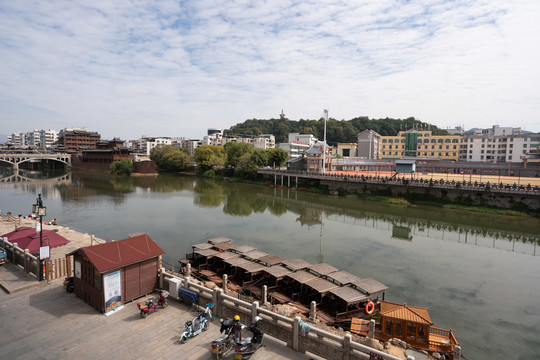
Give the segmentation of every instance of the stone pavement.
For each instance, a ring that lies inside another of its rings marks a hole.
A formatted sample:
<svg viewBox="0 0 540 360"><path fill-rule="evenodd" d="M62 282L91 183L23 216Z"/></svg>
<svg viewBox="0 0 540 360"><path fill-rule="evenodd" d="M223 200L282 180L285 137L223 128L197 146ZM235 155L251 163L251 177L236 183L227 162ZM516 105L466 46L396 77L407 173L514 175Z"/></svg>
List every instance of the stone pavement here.
<svg viewBox="0 0 540 360"><path fill-rule="evenodd" d="M6 262L5 264L0 267L0 288L9 294L13 293L34 287L45 286L47 282L38 282L35 276L25 273L22 269L10 262Z"/></svg>
<svg viewBox="0 0 540 360"><path fill-rule="evenodd" d="M209 343L219 336L219 320L215 319L209 326L209 330L191 339L185 344L180 344L178 338L184 328L184 323L194 318L197 314L193 307L171 300L167 309L161 309L144 319L140 317L136 302L142 302L145 298L126 304L124 308L109 316L105 316L99 313L73 294L69 294L63 289L62 280L58 279L54 282L43 286L21 289L10 294L0 291L0 357L6 359L157 359L190 359L201 360L212 359ZM255 360L308 359L317 357L295 352L278 340L265 336L265 345L251 358ZM230 354L226 359L234 359L234 354ZM0 267L0 272L8 271Z"/></svg>

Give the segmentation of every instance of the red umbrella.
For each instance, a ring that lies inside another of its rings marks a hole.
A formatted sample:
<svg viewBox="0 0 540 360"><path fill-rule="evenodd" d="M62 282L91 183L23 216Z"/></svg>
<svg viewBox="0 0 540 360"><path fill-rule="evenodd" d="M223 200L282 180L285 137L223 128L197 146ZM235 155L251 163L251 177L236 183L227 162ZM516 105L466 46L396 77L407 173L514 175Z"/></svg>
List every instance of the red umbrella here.
<svg viewBox="0 0 540 360"><path fill-rule="evenodd" d="M18 246L22 249L28 249L30 253L35 253L39 252L40 244L40 233L35 231L35 229L27 227L23 227L6 234L2 235L2 237L7 237L10 243L18 243ZM53 231L49 230L42 230L43 246L49 245L52 248L64 245L70 242L67 239Z"/></svg>

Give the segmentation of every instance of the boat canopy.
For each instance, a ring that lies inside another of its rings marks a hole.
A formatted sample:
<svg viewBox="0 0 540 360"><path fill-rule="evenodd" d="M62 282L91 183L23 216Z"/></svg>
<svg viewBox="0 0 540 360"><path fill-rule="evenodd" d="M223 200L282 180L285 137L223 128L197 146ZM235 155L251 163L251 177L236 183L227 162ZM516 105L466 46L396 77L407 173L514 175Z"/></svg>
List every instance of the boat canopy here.
<svg viewBox="0 0 540 360"><path fill-rule="evenodd" d="M292 271L285 267L281 265L275 265L268 268L264 269L264 272L279 279L291 273L292 273Z"/></svg>
<svg viewBox="0 0 540 360"><path fill-rule="evenodd" d="M339 285L336 284L332 282L322 278L316 278L308 281L305 285L317 291L322 294L323 293L327 292L332 289L339 288Z"/></svg>
<svg viewBox="0 0 540 360"><path fill-rule="evenodd" d="M314 279L318 277L317 276L307 271L303 270L298 270L300 271L297 271L287 275L287 277L291 278L293 280L298 282L302 284L306 283L306 282Z"/></svg>
<svg viewBox="0 0 540 360"><path fill-rule="evenodd" d="M227 251L223 251L225 252L220 252L215 256L220 259L225 260L239 257L242 255L233 252Z"/></svg>
<svg viewBox="0 0 540 360"><path fill-rule="evenodd" d="M213 249L204 249L202 250L198 249L200 250L195 250L194 253L205 257L210 258L219 254L219 251L217 251Z"/></svg>
<svg viewBox="0 0 540 360"><path fill-rule="evenodd" d="M239 245L232 249L232 251L236 252L241 254L257 250L255 247L247 245Z"/></svg>
<svg viewBox="0 0 540 360"><path fill-rule="evenodd" d="M223 242L221 243L214 244L214 248L221 251L233 249L237 246L230 242Z"/></svg>
<svg viewBox="0 0 540 360"><path fill-rule="evenodd" d="M337 271L332 273L331 273L326 277L328 278L336 281L342 285L344 285L352 283L352 282L360 280L360 278L352 274L345 271Z"/></svg>
<svg viewBox="0 0 540 360"><path fill-rule="evenodd" d="M237 266L240 264L248 262L250 262L252 261L242 257L232 257L234 258L229 258L224 260L224 262L232 266Z"/></svg>
<svg viewBox="0 0 540 360"><path fill-rule="evenodd" d="M242 263L237 266L237 267L243 270L247 273L255 273L260 272L265 269L268 268L264 265L256 262L250 262L252 261L248 262Z"/></svg>
<svg viewBox="0 0 540 360"><path fill-rule="evenodd" d="M282 263L284 259L278 256L270 255L262 257L256 260L258 261L258 262L266 264L268 266L270 266L280 264Z"/></svg>
<svg viewBox="0 0 540 360"><path fill-rule="evenodd" d="M338 272L336 271L340 270L328 264L324 263L318 263L320 264L311 265L306 268L321 275L327 275L331 273Z"/></svg>
<svg viewBox="0 0 540 360"><path fill-rule="evenodd" d="M357 303L368 300L370 298L358 290L354 288L348 286L344 286L333 289L329 290L329 294L330 293L346 302L348 305Z"/></svg>
<svg viewBox="0 0 540 360"><path fill-rule="evenodd" d="M429 316L428 312L428 308L423 308L399 304L383 301L381 301L381 316L394 319L425 325L434 325Z"/></svg>
<svg viewBox="0 0 540 360"><path fill-rule="evenodd" d="M388 287L381 283L371 278L365 278L367 279L362 279L354 281L351 284L353 285L361 291L364 292L369 295L373 295L382 292L389 288Z"/></svg>
<svg viewBox="0 0 540 360"><path fill-rule="evenodd" d="M213 247L213 245L207 242L205 243L203 243L192 245L193 250L194 249L199 249L204 250L209 249Z"/></svg>
<svg viewBox="0 0 540 360"><path fill-rule="evenodd" d="M263 257L267 256L269 254L260 251L258 250L252 250L254 251L247 252L242 254L244 257L256 260Z"/></svg>
<svg viewBox="0 0 540 360"><path fill-rule="evenodd" d="M217 238L209 239L208 242L215 245L216 244L227 242L232 242L232 240L228 238L224 237L219 237Z"/></svg>
<svg viewBox="0 0 540 360"><path fill-rule="evenodd" d="M311 266L311 264L301 259L293 259L289 260L284 260L282 264L294 271L301 270Z"/></svg>

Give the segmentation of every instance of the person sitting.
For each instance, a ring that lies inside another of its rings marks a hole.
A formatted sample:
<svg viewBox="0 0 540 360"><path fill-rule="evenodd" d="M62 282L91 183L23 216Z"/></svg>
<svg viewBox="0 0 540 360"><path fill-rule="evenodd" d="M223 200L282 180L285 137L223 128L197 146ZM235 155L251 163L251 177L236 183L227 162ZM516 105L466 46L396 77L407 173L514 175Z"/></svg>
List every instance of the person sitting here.
<svg viewBox="0 0 540 360"><path fill-rule="evenodd" d="M56 218L55 218L50 222L52 226L53 225L56 225L57 223L56 222Z"/></svg>

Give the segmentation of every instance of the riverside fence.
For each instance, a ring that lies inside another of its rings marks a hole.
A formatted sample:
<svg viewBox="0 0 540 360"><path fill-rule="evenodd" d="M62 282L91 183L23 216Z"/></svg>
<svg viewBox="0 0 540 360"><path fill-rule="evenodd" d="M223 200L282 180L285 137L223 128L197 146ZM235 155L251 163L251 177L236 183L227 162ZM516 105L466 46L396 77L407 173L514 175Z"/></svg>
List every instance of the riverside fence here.
<svg viewBox="0 0 540 360"><path fill-rule="evenodd" d="M403 360L397 357L354 341L351 334L347 333L343 336L338 335L313 327L297 316L293 319L273 312L259 306L259 301L248 302L227 294L223 289L219 288L210 289L204 286L197 284L188 276L176 275L161 267L160 272L160 287L167 289L172 297L179 299L179 294L175 293L179 286L184 289L195 291L198 295L198 305L204 306L206 302L212 302L214 306L214 313L216 317L231 318L235 315L239 315L244 323L254 322L257 315L263 319L259 326L264 333L287 343L287 346L301 353L308 351L313 354L331 360L368 360L372 359L387 360ZM460 349L456 346L454 359L460 359ZM413 356L408 356L406 360L414 360Z"/></svg>

